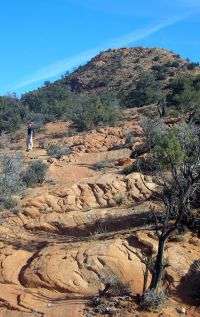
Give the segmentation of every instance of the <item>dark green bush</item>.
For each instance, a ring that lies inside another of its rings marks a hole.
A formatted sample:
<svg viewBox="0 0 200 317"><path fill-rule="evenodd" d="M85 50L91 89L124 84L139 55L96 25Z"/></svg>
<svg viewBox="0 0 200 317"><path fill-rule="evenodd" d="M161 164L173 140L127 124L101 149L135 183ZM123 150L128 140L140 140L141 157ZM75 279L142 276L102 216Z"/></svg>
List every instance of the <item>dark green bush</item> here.
<svg viewBox="0 0 200 317"><path fill-rule="evenodd" d="M10 96L3 96L5 97L0 97L0 134L3 132L13 132L17 130L21 126L22 122L22 107L19 101L16 97Z"/></svg>
<svg viewBox="0 0 200 317"><path fill-rule="evenodd" d="M136 85L132 91L129 92L127 96L124 96L122 101L125 106L138 106L138 107L151 104L156 103L163 99L163 95L162 90L160 84L153 73L147 73L149 72L142 74L140 79L136 84Z"/></svg>
<svg viewBox="0 0 200 317"><path fill-rule="evenodd" d="M21 101L22 105L28 109L28 111L32 113L43 114L45 122L52 121L59 119L62 119L71 103L71 92L65 87L61 85L57 84L48 84L40 89L27 93L22 96Z"/></svg>
<svg viewBox="0 0 200 317"><path fill-rule="evenodd" d="M44 182L47 170L47 166L44 162L40 160L37 160L31 164L28 168L23 175L23 180L28 187L29 187L33 186L37 184L41 184Z"/></svg>
<svg viewBox="0 0 200 317"><path fill-rule="evenodd" d="M167 97L168 105L176 107L179 111L184 112L191 111L195 110L196 113L199 108L200 102L200 75L191 76L189 75L187 76L182 76L178 77L171 81L169 85L170 92Z"/></svg>
<svg viewBox="0 0 200 317"><path fill-rule="evenodd" d="M149 155L149 157L140 157L135 161L137 162L131 163L133 164L127 166L123 169L123 173L126 175L127 175L134 172L140 172L150 174L156 171L157 169L157 165L155 161L152 156Z"/></svg>
<svg viewBox="0 0 200 317"><path fill-rule="evenodd" d="M16 199L11 196L6 196L2 198L1 203L0 205L4 208L8 210L12 210L16 207L18 203Z"/></svg>
<svg viewBox="0 0 200 317"><path fill-rule="evenodd" d="M154 65L153 64L152 69L154 72L154 74L157 80L164 80L166 78L168 70L168 69L169 68L164 65L156 64L158 65Z"/></svg>
<svg viewBox="0 0 200 317"><path fill-rule="evenodd" d="M69 116L79 131L88 130L96 127L101 124L106 125L114 125L120 117L117 102L111 98L107 96L89 96L83 95L76 99L76 105L71 108L71 112Z"/></svg>
<svg viewBox="0 0 200 317"><path fill-rule="evenodd" d="M6 209L10 210L14 210L16 207L18 203L17 202L16 197L22 193L25 187L24 186L23 181L21 176L23 171L23 161L22 156L18 153L14 155L2 155L0 158L0 209L2 210Z"/></svg>
<svg viewBox="0 0 200 317"><path fill-rule="evenodd" d="M155 62L160 60L160 57L158 56L156 56L153 58L153 62L154 60Z"/></svg>
<svg viewBox="0 0 200 317"><path fill-rule="evenodd" d="M136 163L132 163L132 164L125 166L122 172L123 174L128 175L132 173L137 171L137 164Z"/></svg>
<svg viewBox="0 0 200 317"><path fill-rule="evenodd" d="M21 178L21 174L23 170L23 161L22 156L18 153L15 155L2 155L0 158L0 195L3 197L11 195L20 193L23 189L23 183Z"/></svg>
<svg viewBox="0 0 200 317"><path fill-rule="evenodd" d="M178 68L180 65L180 63L178 61L174 60L175 61L170 61L165 64L165 65L167 68L170 67Z"/></svg>

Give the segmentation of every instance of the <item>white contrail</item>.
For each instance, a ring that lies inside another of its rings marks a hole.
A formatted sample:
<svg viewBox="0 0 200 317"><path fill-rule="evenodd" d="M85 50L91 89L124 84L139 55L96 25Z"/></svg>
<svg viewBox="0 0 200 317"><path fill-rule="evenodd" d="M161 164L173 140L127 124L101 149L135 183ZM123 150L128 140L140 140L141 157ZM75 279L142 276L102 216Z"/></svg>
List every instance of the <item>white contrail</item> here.
<svg viewBox="0 0 200 317"><path fill-rule="evenodd" d="M181 17L177 17L166 20L159 23L153 26L136 30L132 32L122 36L118 38L113 39L104 44L97 47L80 53L74 56L58 61L47 66L39 70L34 73L28 78L23 80L17 84L12 87L12 91L27 87L33 84L47 79L52 78L62 73L67 70L71 69L86 62L99 52L107 49L108 48L115 48L125 46L131 43L137 42L137 41L145 38L153 34L182 20L186 18L186 15Z"/></svg>
<svg viewBox="0 0 200 317"><path fill-rule="evenodd" d="M200 1L198 0L177 0L179 4L188 8L200 8Z"/></svg>

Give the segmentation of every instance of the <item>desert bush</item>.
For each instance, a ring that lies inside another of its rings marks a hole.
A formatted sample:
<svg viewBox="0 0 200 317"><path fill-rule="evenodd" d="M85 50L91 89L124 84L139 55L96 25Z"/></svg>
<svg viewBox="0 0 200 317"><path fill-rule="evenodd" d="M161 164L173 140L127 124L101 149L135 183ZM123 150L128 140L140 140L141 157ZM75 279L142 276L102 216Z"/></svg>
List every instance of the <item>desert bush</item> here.
<svg viewBox="0 0 200 317"><path fill-rule="evenodd" d="M95 222L95 228L94 232L91 233L91 237L94 237L96 235L103 235L107 233L108 231L107 225L99 220L98 218Z"/></svg>
<svg viewBox="0 0 200 317"><path fill-rule="evenodd" d="M114 166L113 161L113 160L106 159L102 161L100 161L96 163L92 166L93 169L98 171L102 171L107 168L112 168Z"/></svg>
<svg viewBox="0 0 200 317"><path fill-rule="evenodd" d="M129 132L126 137L125 144L129 145L133 145L135 142L135 137L133 132Z"/></svg>
<svg viewBox="0 0 200 317"><path fill-rule="evenodd" d="M130 165L126 166L125 167L122 172L123 174L128 175L134 172L141 172L145 174L145 173L149 174L154 173L157 169L157 164L152 156L152 155L148 154L150 155L146 157L138 157L135 162Z"/></svg>
<svg viewBox="0 0 200 317"><path fill-rule="evenodd" d="M200 100L200 76L198 75L192 76L194 75L189 75L185 76L180 76L171 81L169 85L170 92L167 97L167 101L169 106L175 106L180 112L184 113L190 111L194 111L196 114L199 110Z"/></svg>
<svg viewBox="0 0 200 317"><path fill-rule="evenodd" d="M71 104L71 92L65 87L59 84L55 85L44 85L41 89L40 89L24 94L21 99L21 102L24 107L27 108L29 113L42 114L45 122L52 121L63 118L68 108L68 105Z"/></svg>
<svg viewBox="0 0 200 317"><path fill-rule="evenodd" d="M141 118L140 122L142 127L145 139L149 149L150 149L156 145L158 137L162 138L163 134L164 136L167 130L167 127L161 120L157 119L152 119L145 117L141 117Z"/></svg>
<svg viewBox="0 0 200 317"><path fill-rule="evenodd" d="M69 148L61 146L62 145L56 144L50 144L47 148L47 154L52 157L58 159L59 159L65 155L71 154L69 153L71 152Z"/></svg>
<svg viewBox="0 0 200 317"><path fill-rule="evenodd" d="M12 156L10 155L2 155L0 158L0 208L3 209L13 209L17 206L17 202L16 198L13 198L13 195L19 195L23 192L24 188L24 184L22 179L21 176L23 169L23 160L22 156L18 153L18 154Z"/></svg>
<svg viewBox="0 0 200 317"><path fill-rule="evenodd" d="M119 206L123 205L126 201L126 199L124 195L120 193L118 195L117 193L114 197L115 203L116 201L117 206Z"/></svg>
<svg viewBox="0 0 200 317"><path fill-rule="evenodd" d="M125 105L126 106L137 106L139 107L159 102L163 97L162 89L161 86L156 77L153 73L147 72L142 75L141 76L140 80L137 82L135 87L129 92L127 96L124 96L122 101Z"/></svg>
<svg viewBox="0 0 200 317"><path fill-rule="evenodd" d="M132 173L137 171L137 165L134 163L131 164L126 166L125 166L122 172L123 174L128 175Z"/></svg>
<svg viewBox="0 0 200 317"><path fill-rule="evenodd" d="M38 141L38 147L41 149L46 149L48 147L48 143L45 141L47 140L41 139Z"/></svg>
<svg viewBox="0 0 200 317"><path fill-rule="evenodd" d="M8 147L6 146L8 146L10 142L9 138L7 134L3 132L1 135L0 140L0 149L4 149Z"/></svg>
<svg viewBox="0 0 200 317"><path fill-rule="evenodd" d="M75 105L71 109L71 113L68 114L69 118L73 121L79 132L80 131L88 130L96 127L101 124L106 125L114 125L120 117L117 101L112 99L108 96L89 96L83 95L76 99Z"/></svg>
<svg viewBox="0 0 200 317"><path fill-rule="evenodd" d="M76 129L71 129L69 130L64 132L63 135L65 137L71 137L77 134L78 132L77 133Z"/></svg>
<svg viewBox="0 0 200 317"><path fill-rule="evenodd" d="M22 107L19 100L16 97L12 96L2 96L4 97L0 97L0 133L5 132L14 132L18 129L19 129L22 123L22 117L21 110L22 112Z"/></svg>
<svg viewBox="0 0 200 317"><path fill-rule="evenodd" d="M143 295L141 300L140 305L143 310L152 311L157 311L164 305L167 300L167 297L165 293L161 291L161 292L158 293L153 290L147 290Z"/></svg>
<svg viewBox="0 0 200 317"><path fill-rule="evenodd" d="M104 273L101 279L105 286L105 290L103 291L103 295L108 296L119 296L130 295L131 293L130 285L127 283L123 283L120 279L116 274L112 272L107 272L109 273Z"/></svg>
<svg viewBox="0 0 200 317"><path fill-rule="evenodd" d="M41 133L41 129L45 128L44 127L45 122L49 121L47 120L46 119L46 115L42 113L28 112L25 119L24 120L24 121L29 122L33 122L34 126L34 128L36 131L40 131Z"/></svg>
<svg viewBox="0 0 200 317"><path fill-rule="evenodd" d="M156 172L157 168L157 164L155 160L152 156L153 155L150 155L146 157L141 157L137 159L135 163L135 167L137 172L141 172L149 174Z"/></svg>
<svg viewBox="0 0 200 317"><path fill-rule="evenodd" d="M31 164L23 174L23 176L22 178L25 184L29 187L33 186L37 184L41 184L44 182L47 170L47 164L40 160L37 160Z"/></svg>
<svg viewBox="0 0 200 317"><path fill-rule="evenodd" d="M155 78L159 80L163 80L165 79L168 72L168 67L167 67L164 65L156 64L158 65L154 65L153 64L152 69L154 72Z"/></svg>
<svg viewBox="0 0 200 317"><path fill-rule="evenodd" d="M174 60L175 61L170 61L165 64L166 67L171 67L178 68L180 64L178 61Z"/></svg>
<svg viewBox="0 0 200 317"><path fill-rule="evenodd" d="M160 60L160 57L158 55L154 57L153 60L154 62L155 60L155 62Z"/></svg>
<svg viewBox="0 0 200 317"><path fill-rule="evenodd" d="M17 153L16 155L2 155L0 158L0 192L2 196L5 196L13 194L18 193L24 188L22 179L21 178L21 174L23 170L23 159L21 154Z"/></svg>
<svg viewBox="0 0 200 317"><path fill-rule="evenodd" d="M18 202L15 198L14 198L11 196L3 196L5 197L1 197L0 206L8 210L14 210L15 208L16 206L17 208Z"/></svg>

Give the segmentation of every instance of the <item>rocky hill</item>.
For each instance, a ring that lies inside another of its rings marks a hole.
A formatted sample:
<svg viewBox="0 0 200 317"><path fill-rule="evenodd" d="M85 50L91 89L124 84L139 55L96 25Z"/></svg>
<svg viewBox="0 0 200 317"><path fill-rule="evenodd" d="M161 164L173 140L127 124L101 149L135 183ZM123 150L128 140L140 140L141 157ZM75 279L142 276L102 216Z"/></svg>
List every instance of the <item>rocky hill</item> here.
<svg viewBox="0 0 200 317"><path fill-rule="evenodd" d="M95 57L85 65L80 67L71 74L58 82L60 84L69 86L72 91L77 92L82 92L80 91L97 93L98 91L113 92L120 96L129 93L134 88L137 81L143 76L144 72L150 72L154 74L156 79L162 83L164 88L172 77L173 78L181 73L187 73L195 68L195 64L189 62L189 61L182 58L178 55L168 50L157 48L143 48L139 47L137 48L129 48L111 49L101 53Z"/></svg>

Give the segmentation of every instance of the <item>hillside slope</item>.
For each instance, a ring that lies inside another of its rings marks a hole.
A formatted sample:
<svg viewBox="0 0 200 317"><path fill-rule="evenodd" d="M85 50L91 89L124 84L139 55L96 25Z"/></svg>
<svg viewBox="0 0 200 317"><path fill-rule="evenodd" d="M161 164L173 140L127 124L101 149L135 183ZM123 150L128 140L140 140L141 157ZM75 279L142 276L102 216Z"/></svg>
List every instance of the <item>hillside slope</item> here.
<svg viewBox="0 0 200 317"><path fill-rule="evenodd" d="M129 91L134 86L136 81L140 78L144 72L150 72L154 73L157 79L162 81L165 86L169 79L174 77L179 73L189 72L187 70L193 68L189 62L173 52L164 49L156 48L121 48L119 49L111 49L101 53L95 57L85 65L80 67L71 74L58 82L60 84L69 86L72 91L79 92L84 91L88 92L109 91L117 93L119 97L122 92Z"/></svg>

